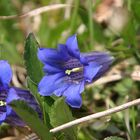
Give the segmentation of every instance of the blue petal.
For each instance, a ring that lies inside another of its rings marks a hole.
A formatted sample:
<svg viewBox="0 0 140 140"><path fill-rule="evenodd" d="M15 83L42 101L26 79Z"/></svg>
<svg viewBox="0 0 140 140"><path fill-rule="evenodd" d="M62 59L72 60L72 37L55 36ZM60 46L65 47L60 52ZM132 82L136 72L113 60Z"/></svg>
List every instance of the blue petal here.
<svg viewBox="0 0 140 140"><path fill-rule="evenodd" d="M45 64L44 68L43 66L43 71L46 73L57 73L62 71L62 67L61 69L60 66L55 65L55 66L49 64Z"/></svg>
<svg viewBox="0 0 140 140"><path fill-rule="evenodd" d="M88 60L86 59L87 58L82 55L80 55L80 62L84 65L88 65Z"/></svg>
<svg viewBox="0 0 140 140"><path fill-rule="evenodd" d="M105 74L109 69L110 64L111 66L112 61L102 64L102 67L97 74L93 79L94 82L96 80Z"/></svg>
<svg viewBox="0 0 140 140"><path fill-rule="evenodd" d="M7 105L8 104L14 100L17 100L21 98L17 95L17 94L14 88L10 88L8 94L6 101ZM12 112L12 108L8 105L6 107L7 111L7 115L8 115Z"/></svg>
<svg viewBox="0 0 140 140"><path fill-rule="evenodd" d="M67 84L63 85L63 86L59 88L54 91L54 94L59 97L60 96L62 96L65 91L69 86L70 85Z"/></svg>
<svg viewBox="0 0 140 140"><path fill-rule="evenodd" d="M6 116L6 112L1 114L0 115L0 124L4 122L6 118L7 114Z"/></svg>
<svg viewBox="0 0 140 140"><path fill-rule="evenodd" d="M48 63L53 62L57 62L57 63L62 61L63 60L64 60L63 56L59 53L58 52L56 49L55 49L42 48L38 49L38 55L37 53L39 60L43 63L45 63L43 64L50 62Z"/></svg>
<svg viewBox="0 0 140 140"><path fill-rule="evenodd" d="M86 81L91 82L92 82L92 80L96 75L102 67L103 66L96 64L98 63L92 62L90 63L88 64L90 65L85 66L84 69L84 76Z"/></svg>
<svg viewBox="0 0 140 140"><path fill-rule="evenodd" d="M63 57L65 61L68 61L71 57L69 54L68 50L66 46L67 45L62 44L58 44L58 51Z"/></svg>
<svg viewBox="0 0 140 140"><path fill-rule="evenodd" d="M38 86L38 90L40 94L40 95L44 96L48 96L52 95L52 92L57 89L61 87L61 85L62 87L64 83L63 82L63 78L64 74L62 73L56 73L58 74L48 75L43 77Z"/></svg>
<svg viewBox="0 0 140 140"><path fill-rule="evenodd" d="M83 53L82 52L81 57L83 57L89 62L95 62L99 64L100 65L104 64L105 63L109 63L107 62L113 61L114 58L111 56L110 56L108 52L92 52L88 53Z"/></svg>
<svg viewBox="0 0 140 140"><path fill-rule="evenodd" d="M7 97L7 92L3 90L0 90L0 100L6 101L5 100ZM0 86L0 88L1 88L1 87Z"/></svg>
<svg viewBox="0 0 140 140"><path fill-rule="evenodd" d="M14 88L16 91L17 95L18 95L20 100L24 100L25 101L31 105L33 104L34 106L36 102L34 96L30 93L31 92L27 90L14 87Z"/></svg>
<svg viewBox="0 0 140 140"><path fill-rule="evenodd" d="M81 84L75 84L71 85L68 89L66 89L63 95L64 96L66 97L65 101L67 101L65 102L71 106L71 107L76 108L80 108L82 104L82 99L80 94L81 94L84 89L84 82L79 83Z"/></svg>
<svg viewBox="0 0 140 140"><path fill-rule="evenodd" d="M0 60L0 83L3 85L8 85L10 82L12 78L12 71L10 66L7 61L3 60Z"/></svg>
<svg viewBox="0 0 140 140"><path fill-rule="evenodd" d="M66 97L65 102L71 106L71 107L76 108L80 108L82 104L82 99L80 94L71 94L71 96Z"/></svg>
<svg viewBox="0 0 140 140"><path fill-rule="evenodd" d="M41 119L42 113L39 106L38 105L34 97L31 93L31 92L27 90L14 87L14 89L18 95L19 96L19 100L22 100L27 102L29 106L33 108L38 114Z"/></svg>
<svg viewBox="0 0 140 140"><path fill-rule="evenodd" d="M14 88L10 88L7 96L6 102L9 103L13 101L13 100L17 100L21 98L17 95L17 94L16 90Z"/></svg>
<svg viewBox="0 0 140 140"><path fill-rule="evenodd" d="M24 127L26 126L25 122L24 122L18 117L14 111L12 111L10 115L7 116L5 121L3 121L13 126L17 126Z"/></svg>
<svg viewBox="0 0 140 140"><path fill-rule="evenodd" d="M7 112L5 113L8 115L10 115L12 111L12 108L11 107L7 105L6 108Z"/></svg>
<svg viewBox="0 0 140 140"><path fill-rule="evenodd" d="M72 35L74 36L69 37L66 42L66 45L69 52L73 57L79 58L80 56L80 52L78 46L77 39L76 35Z"/></svg>

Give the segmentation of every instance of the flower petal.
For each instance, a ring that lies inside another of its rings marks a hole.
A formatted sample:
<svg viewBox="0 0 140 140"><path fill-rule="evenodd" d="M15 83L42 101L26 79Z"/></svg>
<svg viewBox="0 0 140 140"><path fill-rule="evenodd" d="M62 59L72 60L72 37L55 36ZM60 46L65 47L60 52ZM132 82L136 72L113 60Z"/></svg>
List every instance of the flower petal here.
<svg viewBox="0 0 140 140"><path fill-rule="evenodd" d="M92 63L88 63L90 64L84 67L84 76L86 81L88 82L92 82L92 80L96 75L99 71L101 69L102 65L98 65L98 64L94 62L90 62Z"/></svg>
<svg viewBox="0 0 140 140"><path fill-rule="evenodd" d="M30 91L27 90L14 87L15 92L16 90L17 95L16 99L15 96L13 100L20 99L18 100L23 100L24 101L37 112L40 118L42 118L42 113L39 106L36 101L34 97L30 92ZM13 94L12 92L11 96Z"/></svg>
<svg viewBox="0 0 140 140"><path fill-rule="evenodd" d="M1 114L0 115L0 124L4 122L6 118L7 114L6 116L6 112Z"/></svg>
<svg viewBox="0 0 140 140"><path fill-rule="evenodd" d="M72 35L74 36L69 37L66 42L66 45L69 52L73 57L79 58L80 56L80 52L78 46L77 39L76 35Z"/></svg>
<svg viewBox="0 0 140 140"><path fill-rule="evenodd" d="M105 74L109 69L110 64L111 66L112 61L108 62L110 61L107 62L103 64L102 63L102 67L98 72L97 74L93 79L94 82L96 80Z"/></svg>
<svg viewBox="0 0 140 140"><path fill-rule="evenodd" d="M5 91L1 91L0 89L0 100L5 101L7 97L7 92Z"/></svg>
<svg viewBox="0 0 140 140"><path fill-rule="evenodd" d="M104 64L102 63L107 63L109 61L113 61L114 58L111 56L110 56L108 52L98 52L94 51L96 52L84 53L83 54L82 52L81 57L83 57L90 63L91 62L95 62L99 64L100 65Z"/></svg>
<svg viewBox="0 0 140 140"><path fill-rule="evenodd" d="M5 122L13 126L17 126L24 127L26 126L26 123L18 117L18 116L13 110L10 115L7 116L4 122Z"/></svg>
<svg viewBox="0 0 140 140"><path fill-rule="evenodd" d="M19 96L20 100L24 100L25 101L30 105L36 105L37 104L35 99L34 96L30 93L31 92L27 90L14 87L14 89L15 89L18 96Z"/></svg>
<svg viewBox="0 0 140 140"><path fill-rule="evenodd" d="M57 65L53 66L49 64L45 64L44 68L43 66L43 70L46 74L47 73L51 74L61 72L63 70L59 67L61 66L55 66Z"/></svg>
<svg viewBox="0 0 140 140"><path fill-rule="evenodd" d="M21 98L17 95L17 94L14 88L10 88L7 96L6 103L8 104L14 100L17 100ZM12 112L12 108L8 105L6 105L7 115L8 115Z"/></svg>
<svg viewBox="0 0 140 140"><path fill-rule="evenodd" d="M75 84L71 85L68 89L66 89L63 95L64 96L66 97L65 101L67 101L65 102L71 106L71 107L76 108L80 108L82 104L82 99L80 94L80 92L81 94L84 89L84 82L79 83L81 84Z"/></svg>
<svg viewBox="0 0 140 140"><path fill-rule="evenodd" d="M12 71L10 66L7 61L3 60L0 60L0 84L4 85L8 85L10 82L12 78Z"/></svg>
<svg viewBox="0 0 140 140"><path fill-rule="evenodd" d="M38 54L37 54L40 61L45 64L49 62L49 63L52 62L56 62L54 63L58 62L57 63L62 61L63 60L64 60L63 56L55 49L49 48L50 49L46 48L41 48L39 49L38 50Z"/></svg>
<svg viewBox="0 0 140 140"><path fill-rule="evenodd" d="M19 118L17 114L13 111L12 111L10 115L8 115L4 121L5 122L11 125L12 126L18 126L23 127L27 126L25 122Z"/></svg>
<svg viewBox="0 0 140 140"><path fill-rule="evenodd" d="M66 46L67 45L62 44L58 44L58 51L63 57L65 61L68 61L71 57L69 54L68 50Z"/></svg>
<svg viewBox="0 0 140 140"><path fill-rule="evenodd" d="M63 78L64 74L62 73L56 73L58 74L48 75L43 77L38 86L38 90L40 94L40 95L44 96L48 96L52 95L52 92L62 86L63 86L64 82L63 84Z"/></svg>
<svg viewBox="0 0 140 140"><path fill-rule="evenodd" d="M6 102L9 103L13 101L13 100L17 100L21 98L17 95L17 94L16 90L14 88L10 88L7 96Z"/></svg>
<svg viewBox="0 0 140 140"><path fill-rule="evenodd" d="M88 65L88 61L85 56L81 55L80 56L80 62L84 65Z"/></svg>
<svg viewBox="0 0 140 140"><path fill-rule="evenodd" d="M70 85L67 84L63 85L63 86L59 88L54 91L54 94L59 97L60 96L62 96L64 92Z"/></svg>
<svg viewBox="0 0 140 140"><path fill-rule="evenodd" d="M80 94L76 94L72 93L70 96L66 97L65 102L71 106L71 107L76 108L80 108L82 104L82 99Z"/></svg>

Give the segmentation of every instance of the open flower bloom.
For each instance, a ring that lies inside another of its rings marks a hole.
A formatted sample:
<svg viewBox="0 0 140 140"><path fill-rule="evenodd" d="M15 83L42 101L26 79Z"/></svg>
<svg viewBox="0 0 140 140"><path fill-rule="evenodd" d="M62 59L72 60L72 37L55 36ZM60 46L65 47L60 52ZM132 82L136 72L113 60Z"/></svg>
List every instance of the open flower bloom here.
<svg viewBox="0 0 140 140"><path fill-rule="evenodd" d="M103 52L96 52L84 53L80 53L78 46L76 35L73 35L67 39L66 44L59 44L57 49L40 48L38 51L38 57L40 61L44 64L44 69L45 75L40 82L38 86L39 93L43 96L49 96L53 94L53 93L57 96L64 96L65 98L66 103L67 103L72 107L76 108L80 108L82 104L81 94L84 90L85 85L91 83L96 80L100 77L108 70L111 63L112 63L113 57L108 54L109 53Z"/></svg>
<svg viewBox="0 0 140 140"><path fill-rule="evenodd" d="M12 71L8 62L4 60L0 60L0 125L2 122L6 122L9 123L13 125L24 126L25 124L16 114L8 104L12 101L15 100L23 100L27 102L28 104L29 105L39 113L40 116L41 112L38 105L37 104L34 98L28 90L23 90L18 88L10 87L9 84L12 78Z"/></svg>

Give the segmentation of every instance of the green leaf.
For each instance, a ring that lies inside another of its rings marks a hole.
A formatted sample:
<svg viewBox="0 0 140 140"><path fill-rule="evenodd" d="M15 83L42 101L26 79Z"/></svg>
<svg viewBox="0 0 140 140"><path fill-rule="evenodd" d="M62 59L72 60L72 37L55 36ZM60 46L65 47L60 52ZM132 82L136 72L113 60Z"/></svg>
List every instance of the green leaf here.
<svg viewBox="0 0 140 140"><path fill-rule="evenodd" d="M139 22L140 20L140 1L133 1L132 4L132 11L134 14L134 15Z"/></svg>
<svg viewBox="0 0 140 140"><path fill-rule="evenodd" d="M93 20L93 26L94 32L93 33L94 39L98 41L98 42L105 43L106 43L107 38L104 36L102 26L101 28L101 24L100 26L96 21Z"/></svg>
<svg viewBox="0 0 140 140"><path fill-rule="evenodd" d="M41 139L42 140L52 140L52 136L47 127L48 126L45 126L39 118L37 113L23 101L17 100L13 101L10 104L10 105L14 110L20 117L22 119L28 124L31 128Z"/></svg>
<svg viewBox="0 0 140 140"><path fill-rule="evenodd" d="M132 79L130 78L125 78L120 82L119 82L113 87L114 91L119 93L119 95L124 96L125 96L129 93L131 93L131 91L134 87L134 84Z"/></svg>
<svg viewBox="0 0 140 140"><path fill-rule="evenodd" d="M38 83L41 79L43 76L42 65L40 61L39 61L37 57L37 53L39 45L34 36L32 33L30 33L26 40L25 47L24 57L25 61L25 65L27 70L27 74L33 82Z"/></svg>
<svg viewBox="0 0 140 140"><path fill-rule="evenodd" d="M135 45L136 43L136 39L135 38L136 34L135 30L135 26L132 17L131 19L128 23L124 29L122 33L122 35L127 46L128 45Z"/></svg>
<svg viewBox="0 0 140 140"><path fill-rule="evenodd" d="M103 140L123 140L125 139L115 136L110 136L112 137L108 137Z"/></svg>
<svg viewBox="0 0 140 140"><path fill-rule="evenodd" d="M38 102L40 106L43 111L43 113L44 123L49 127L47 128L51 128L50 121L48 113L50 109L52 104L53 104L54 101L53 98L52 98L48 96L49 97L43 97L39 95L41 94L38 94L38 92L37 85L28 77L27 79L28 87L30 90L32 94L36 99Z"/></svg>
<svg viewBox="0 0 140 140"><path fill-rule="evenodd" d="M70 21L69 20L65 20L57 24L57 26L53 28L49 29L49 31L48 35L49 33L47 41L47 46L51 47L55 47L56 49L56 45L60 39L62 32L63 32L68 29L69 29L70 23ZM52 37L53 35L53 39ZM64 40L64 37L63 38Z"/></svg>
<svg viewBox="0 0 140 140"><path fill-rule="evenodd" d="M94 38L92 38L98 42L102 43L106 43L107 38L104 36L102 26L101 28L101 24L100 26L93 18L92 20L93 24L91 25L94 26L90 28L93 28L93 32L92 33ZM84 8L82 7L84 6L80 6L79 11L78 10L81 19L87 28L89 30L90 30L88 20L89 22L88 15L87 13L89 12ZM91 47L93 47L92 45Z"/></svg>
<svg viewBox="0 0 140 140"><path fill-rule="evenodd" d="M31 77L27 77L27 83L28 87L30 90L32 94L38 102L41 107L42 105L42 100L40 94L38 94L38 89L36 83L33 82L30 78Z"/></svg>
<svg viewBox="0 0 140 140"><path fill-rule="evenodd" d="M54 127L56 127L65 123L73 120L74 119L71 112L69 108L65 103L63 98L59 98L59 99L55 101L54 105L52 106L49 114L50 116L51 125ZM76 134L77 130L76 127L71 127L73 128L70 128L63 130L64 134L66 139L71 140L76 140L77 138Z"/></svg>
<svg viewBox="0 0 140 140"><path fill-rule="evenodd" d="M80 0L76 0L75 2L74 0L74 8L73 6L74 9L72 13L71 22L70 28L71 32L69 33L74 34L77 28L78 14L78 10L80 2Z"/></svg>

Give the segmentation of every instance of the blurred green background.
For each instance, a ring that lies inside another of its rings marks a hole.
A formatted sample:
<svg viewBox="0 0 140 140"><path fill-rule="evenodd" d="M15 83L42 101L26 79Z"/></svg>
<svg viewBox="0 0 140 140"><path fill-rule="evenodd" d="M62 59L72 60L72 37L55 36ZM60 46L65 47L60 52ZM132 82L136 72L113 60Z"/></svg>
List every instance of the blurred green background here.
<svg viewBox="0 0 140 140"><path fill-rule="evenodd" d="M23 58L25 39L30 32L33 32L39 43L43 47L56 48L58 43L64 43L67 37L73 34L77 34L79 47L82 52L88 52L97 50L100 51L109 51L115 58L115 60L110 71L105 75L104 79L96 82L95 85L88 87L83 95L83 108L74 112L74 117L79 117L83 116L110 108L140 97L140 44L140 1L126 0L53 0L0 0L0 59L6 59L14 66L20 67L24 69L24 62ZM101 140L109 136L119 136L125 139L132 140L140 139L140 106L136 106L125 111L117 113L111 116L105 118L99 119L87 124L79 125L78 140L95 140L93 139ZM32 16L29 16L30 11L39 9L42 10L44 5L49 9L40 14L36 14ZM1 137L9 135L15 135L14 133L10 134L4 126L1 127L5 130L0 132ZM18 82L24 87L27 82L19 80L20 70L16 73ZM17 15L17 17L12 18L3 16L11 16L13 15ZM26 77L26 72L22 75ZM25 12L27 15L22 16Z"/></svg>

